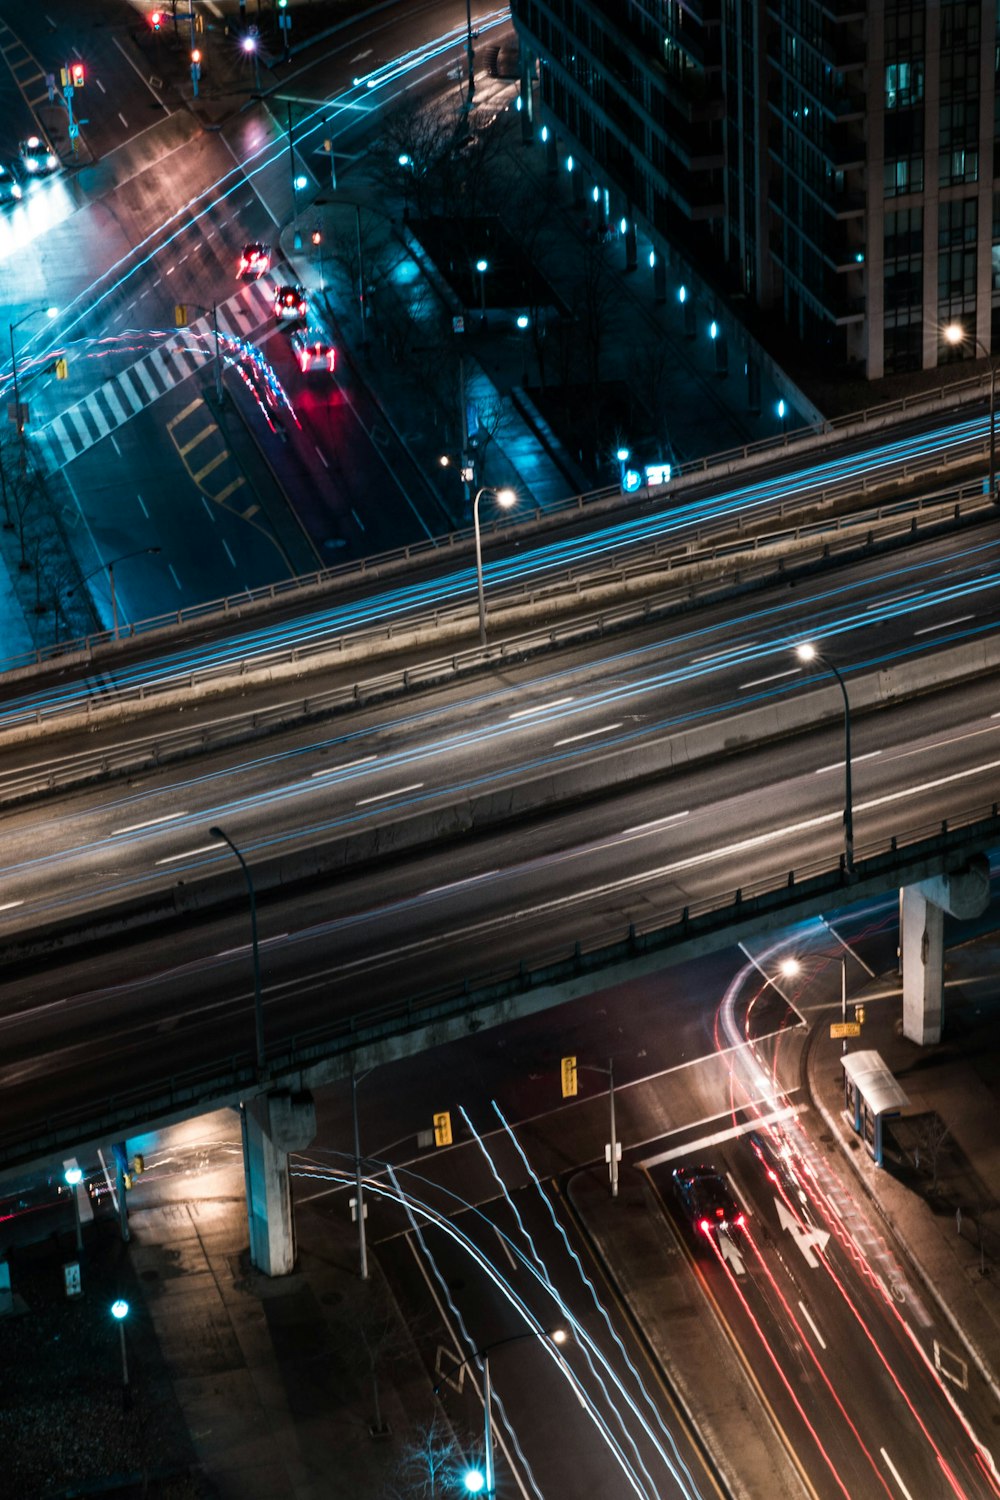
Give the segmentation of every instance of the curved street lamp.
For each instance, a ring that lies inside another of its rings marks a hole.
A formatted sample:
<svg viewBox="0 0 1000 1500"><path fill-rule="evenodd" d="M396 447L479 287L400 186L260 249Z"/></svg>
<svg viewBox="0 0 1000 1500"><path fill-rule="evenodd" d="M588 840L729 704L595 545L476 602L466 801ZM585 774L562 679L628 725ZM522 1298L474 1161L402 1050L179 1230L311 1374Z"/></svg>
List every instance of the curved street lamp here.
<svg viewBox="0 0 1000 1500"><path fill-rule="evenodd" d="M118 613L114 569L117 564L142 555L159 555L162 550L160 546L154 545L134 550L126 554L120 555L104 563L83 577L80 583L67 591L67 597L71 597L85 584L99 573L107 573L109 581L113 628L113 639L117 642L120 638Z"/></svg>
<svg viewBox="0 0 1000 1500"><path fill-rule="evenodd" d="M836 681L842 694L844 710L845 756L845 801L843 819L845 846L845 870L848 877L854 877L854 848L851 749L851 720L850 705L846 685L840 671L835 664L811 643L803 642L794 649L797 657L802 664L818 663L829 671Z"/></svg>
<svg viewBox="0 0 1000 1500"><path fill-rule="evenodd" d="M484 494L491 494L494 500L501 508L506 509L516 504L517 497L515 492L511 487L496 488L489 486L479 488L474 498L473 514L478 597L480 646L486 646L486 617L479 510L480 500Z"/></svg>
<svg viewBox="0 0 1000 1500"><path fill-rule="evenodd" d="M996 365L989 351L975 334L968 334L960 323L952 323L943 328L943 336L946 342L955 347L968 341L988 359L990 371L989 423L989 492L992 502L997 504L996 481L996 445L995 422L996 392Z"/></svg>
<svg viewBox="0 0 1000 1500"><path fill-rule="evenodd" d="M548 1340L557 1345L566 1342L568 1335L565 1329L558 1327L553 1329L527 1330L490 1342L467 1356L448 1374L455 1375L473 1360L482 1360L483 1370L484 1438L485 1449L483 1471L471 1466L462 1478L467 1493L484 1495L485 1500L495 1500L496 1490L493 1462L492 1408L489 1356L492 1351L502 1346L527 1339ZM434 1387L434 1395L440 1393L441 1382Z"/></svg>
<svg viewBox="0 0 1000 1500"><path fill-rule="evenodd" d="M213 825L209 830L210 837L225 843L239 862L246 882L249 904L254 988L256 1063L258 1076L262 1076L265 1069L265 1057L261 976L255 889L250 870L241 851L221 827Z"/></svg>

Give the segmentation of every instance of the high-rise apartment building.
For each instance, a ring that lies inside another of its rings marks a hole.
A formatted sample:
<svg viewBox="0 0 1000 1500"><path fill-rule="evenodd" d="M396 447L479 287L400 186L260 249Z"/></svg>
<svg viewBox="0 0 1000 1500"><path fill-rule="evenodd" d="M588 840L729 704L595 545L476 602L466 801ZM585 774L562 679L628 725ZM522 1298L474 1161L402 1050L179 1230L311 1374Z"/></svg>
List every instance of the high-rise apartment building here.
<svg viewBox="0 0 1000 1500"><path fill-rule="evenodd" d="M851 367L870 376L923 368L1000 346L1000 242L1000 209L994 205L999 20L994 0L512 0L525 68L538 70L536 123L546 123L649 233L698 258L721 290L743 295L829 366ZM941 331L957 322L965 341L956 351Z"/></svg>

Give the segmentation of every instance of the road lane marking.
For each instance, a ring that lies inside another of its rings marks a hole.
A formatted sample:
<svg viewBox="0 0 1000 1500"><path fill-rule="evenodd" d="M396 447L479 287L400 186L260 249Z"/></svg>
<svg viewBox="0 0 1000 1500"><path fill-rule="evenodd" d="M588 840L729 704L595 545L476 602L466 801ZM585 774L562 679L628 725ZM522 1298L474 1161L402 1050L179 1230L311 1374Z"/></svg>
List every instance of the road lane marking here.
<svg viewBox="0 0 1000 1500"><path fill-rule="evenodd" d="M916 630L913 634L915 638L924 635L932 634L975 619L975 614L967 614L967 615Z"/></svg>
<svg viewBox="0 0 1000 1500"><path fill-rule="evenodd" d="M314 444L315 450L320 460L326 469L329 469L329 463L321 450L318 446Z"/></svg>
<svg viewBox="0 0 1000 1500"><path fill-rule="evenodd" d="M844 763L843 761L816 768L814 774L820 775L835 771L840 772L844 770ZM851 760L852 766L860 763L863 761L879 757L883 753L879 750L877 750L860 755L852 755Z"/></svg>
<svg viewBox="0 0 1000 1500"><path fill-rule="evenodd" d="M574 701L572 695L564 698L530 708L517 711L508 715L509 721L513 721L547 712L552 709L561 707Z"/></svg>
<svg viewBox="0 0 1000 1500"><path fill-rule="evenodd" d="M417 783L358 800L355 805L359 807L365 805L382 800L397 796L401 796L409 792L420 789L424 786L424 783Z"/></svg>
<svg viewBox="0 0 1000 1500"><path fill-rule="evenodd" d="M635 1163L640 1169L647 1169L687 1155L695 1155L702 1150L740 1137L754 1130L786 1121L803 1112L806 1106L802 1104L786 1107L762 1116L756 1116L744 1123L686 1143Z"/></svg>
<svg viewBox="0 0 1000 1500"><path fill-rule="evenodd" d="M118 117L121 121L124 127L128 130L128 122L120 110L118 113Z"/></svg>
<svg viewBox="0 0 1000 1500"><path fill-rule="evenodd" d="M364 532L366 529L355 508L352 508L351 514L359 529Z"/></svg>
<svg viewBox="0 0 1000 1500"><path fill-rule="evenodd" d="M329 776L375 762L378 758L375 754L347 763L315 771L311 775L310 779Z"/></svg>
<svg viewBox="0 0 1000 1500"><path fill-rule="evenodd" d="M662 828L674 822L689 816L689 809L640 825L635 825L623 831L623 836L642 834Z"/></svg>
<svg viewBox="0 0 1000 1500"><path fill-rule="evenodd" d="M149 513L141 494L137 493L136 497L139 505L146 519L149 519Z"/></svg>
<svg viewBox="0 0 1000 1500"><path fill-rule="evenodd" d="M112 830L111 835L113 837L160 826L166 823L188 816L186 811L169 814L138 824Z"/></svg>
<svg viewBox="0 0 1000 1500"><path fill-rule="evenodd" d="M0 904L0 912L14 909L23 905L25 900L20 899Z"/></svg>
<svg viewBox="0 0 1000 1500"><path fill-rule="evenodd" d="M220 845L216 842L211 845L203 846L156 860L155 865L160 866L194 857L209 852L218 852Z"/></svg>
<svg viewBox="0 0 1000 1500"><path fill-rule="evenodd" d="M882 1458L897 1484L901 1493L905 1500L913 1500L901 1477L888 1455L884 1447L880 1451Z"/></svg>
<svg viewBox="0 0 1000 1500"><path fill-rule="evenodd" d="M808 1323L812 1331L815 1338L821 1349L826 1350L826 1344L806 1306L800 1299L798 1305L803 1316Z"/></svg>
<svg viewBox="0 0 1000 1500"><path fill-rule="evenodd" d="M604 726L569 737L554 741L554 748L578 742L595 736L612 732L621 728L621 722Z"/></svg>
<svg viewBox="0 0 1000 1500"><path fill-rule="evenodd" d="M756 679L739 685L739 691L751 689L801 673L802 668L793 668L760 679Z"/></svg>
<svg viewBox="0 0 1000 1500"><path fill-rule="evenodd" d="M964 1391L968 1391L968 1367L965 1360L945 1347L935 1337L933 1344L935 1366L944 1377L950 1380Z"/></svg>

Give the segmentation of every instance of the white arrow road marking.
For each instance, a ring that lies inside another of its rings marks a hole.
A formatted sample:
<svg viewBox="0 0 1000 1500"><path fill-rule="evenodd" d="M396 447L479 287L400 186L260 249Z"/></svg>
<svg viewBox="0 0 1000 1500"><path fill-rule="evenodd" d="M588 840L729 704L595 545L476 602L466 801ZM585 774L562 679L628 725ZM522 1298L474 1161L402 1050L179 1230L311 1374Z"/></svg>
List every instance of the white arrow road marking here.
<svg viewBox="0 0 1000 1500"><path fill-rule="evenodd" d="M729 1263L735 1276L742 1276L745 1272L745 1262L727 1232L721 1231L718 1237L718 1245L723 1258Z"/></svg>
<svg viewBox="0 0 1000 1500"><path fill-rule="evenodd" d="M775 1197L774 1202L782 1228L791 1233L797 1246L801 1251L808 1265L812 1268L817 1268L819 1263L812 1251L814 1247L823 1252L830 1238L829 1232L817 1229L806 1229L787 1208L782 1199Z"/></svg>

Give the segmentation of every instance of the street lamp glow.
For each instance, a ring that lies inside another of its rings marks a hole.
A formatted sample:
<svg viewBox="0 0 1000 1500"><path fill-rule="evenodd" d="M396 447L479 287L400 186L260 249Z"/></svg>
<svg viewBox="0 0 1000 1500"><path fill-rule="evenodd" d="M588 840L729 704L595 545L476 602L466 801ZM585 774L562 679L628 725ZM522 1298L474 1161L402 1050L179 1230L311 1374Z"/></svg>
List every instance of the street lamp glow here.
<svg viewBox="0 0 1000 1500"><path fill-rule="evenodd" d="M488 269L488 261L482 258L476 261L476 269L480 274L485 273Z"/></svg>
<svg viewBox="0 0 1000 1500"><path fill-rule="evenodd" d="M956 323L952 323L943 328L943 336L946 341L953 346L962 342L965 336L964 330L960 324Z"/></svg>
<svg viewBox="0 0 1000 1500"><path fill-rule="evenodd" d="M483 1492L485 1485L485 1478L482 1472L477 1469L468 1469L463 1477L463 1480L467 1494L478 1494Z"/></svg>
<svg viewBox="0 0 1000 1500"><path fill-rule="evenodd" d="M405 152L403 152L398 155L398 163L401 167L405 167L411 164L411 158L409 154Z"/></svg>
<svg viewBox="0 0 1000 1500"><path fill-rule="evenodd" d="M72 1188L76 1187L83 1181L83 1174L81 1169L77 1166L73 1166L66 1169L64 1175L66 1183Z"/></svg>
<svg viewBox="0 0 1000 1500"><path fill-rule="evenodd" d="M790 957L783 960L779 966L779 970L784 977L789 978L795 977L801 972L801 966L798 960L793 957Z"/></svg>
<svg viewBox="0 0 1000 1500"><path fill-rule="evenodd" d="M795 653L799 661L806 664L810 663L816 659L817 655L815 646L809 642L802 642L795 649Z"/></svg>
<svg viewBox="0 0 1000 1500"><path fill-rule="evenodd" d="M598 203L600 198L600 189L596 184L592 190L592 199L594 203Z"/></svg>
<svg viewBox="0 0 1000 1500"><path fill-rule="evenodd" d="M616 451L616 458L619 463L623 463L627 462L630 456L630 450L626 447L619 447Z"/></svg>
<svg viewBox="0 0 1000 1500"><path fill-rule="evenodd" d="M648 257L648 263L651 270L656 266L656 254L654 249L650 249Z"/></svg>
<svg viewBox="0 0 1000 1500"><path fill-rule="evenodd" d="M713 341L717 340L719 332L719 327L716 320L712 320L709 329L709 336Z"/></svg>
<svg viewBox="0 0 1000 1500"><path fill-rule="evenodd" d="M473 517L479 622L480 647L486 647L486 616L482 556L481 533L479 515L479 505L484 494L490 494L497 505L504 509L508 509L517 503L517 494L510 486L496 489L491 486L483 486L476 492L473 503Z"/></svg>
<svg viewBox="0 0 1000 1500"><path fill-rule="evenodd" d="M575 165L573 156L569 155L566 160L566 168L569 173L572 173Z"/></svg>
<svg viewBox="0 0 1000 1500"><path fill-rule="evenodd" d="M254 36L248 35L243 37L241 44L243 50L248 54L256 52L257 43Z"/></svg>
<svg viewBox="0 0 1000 1500"><path fill-rule="evenodd" d="M686 285L682 284L678 290L678 301L682 304L686 304L688 293Z"/></svg>
<svg viewBox="0 0 1000 1500"><path fill-rule="evenodd" d="M126 1318L129 1312L129 1305L126 1300L119 1298L111 1305L111 1311L113 1316L120 1321Z"/></svg>
<svg viewBox="0 0 1000 1500"><path fill-rule="evenodd" d="M521 330L527 329L529 325L529 319L527 315L521 313L516 320L516 326Z"/></svg>
<svg viewBox="0 0 1000 1500"><path fill-rule="evenodd" d="M294 183L296 189L302 191L308 186L308 178L303 174L300 174L296 176Z"/></svg>

